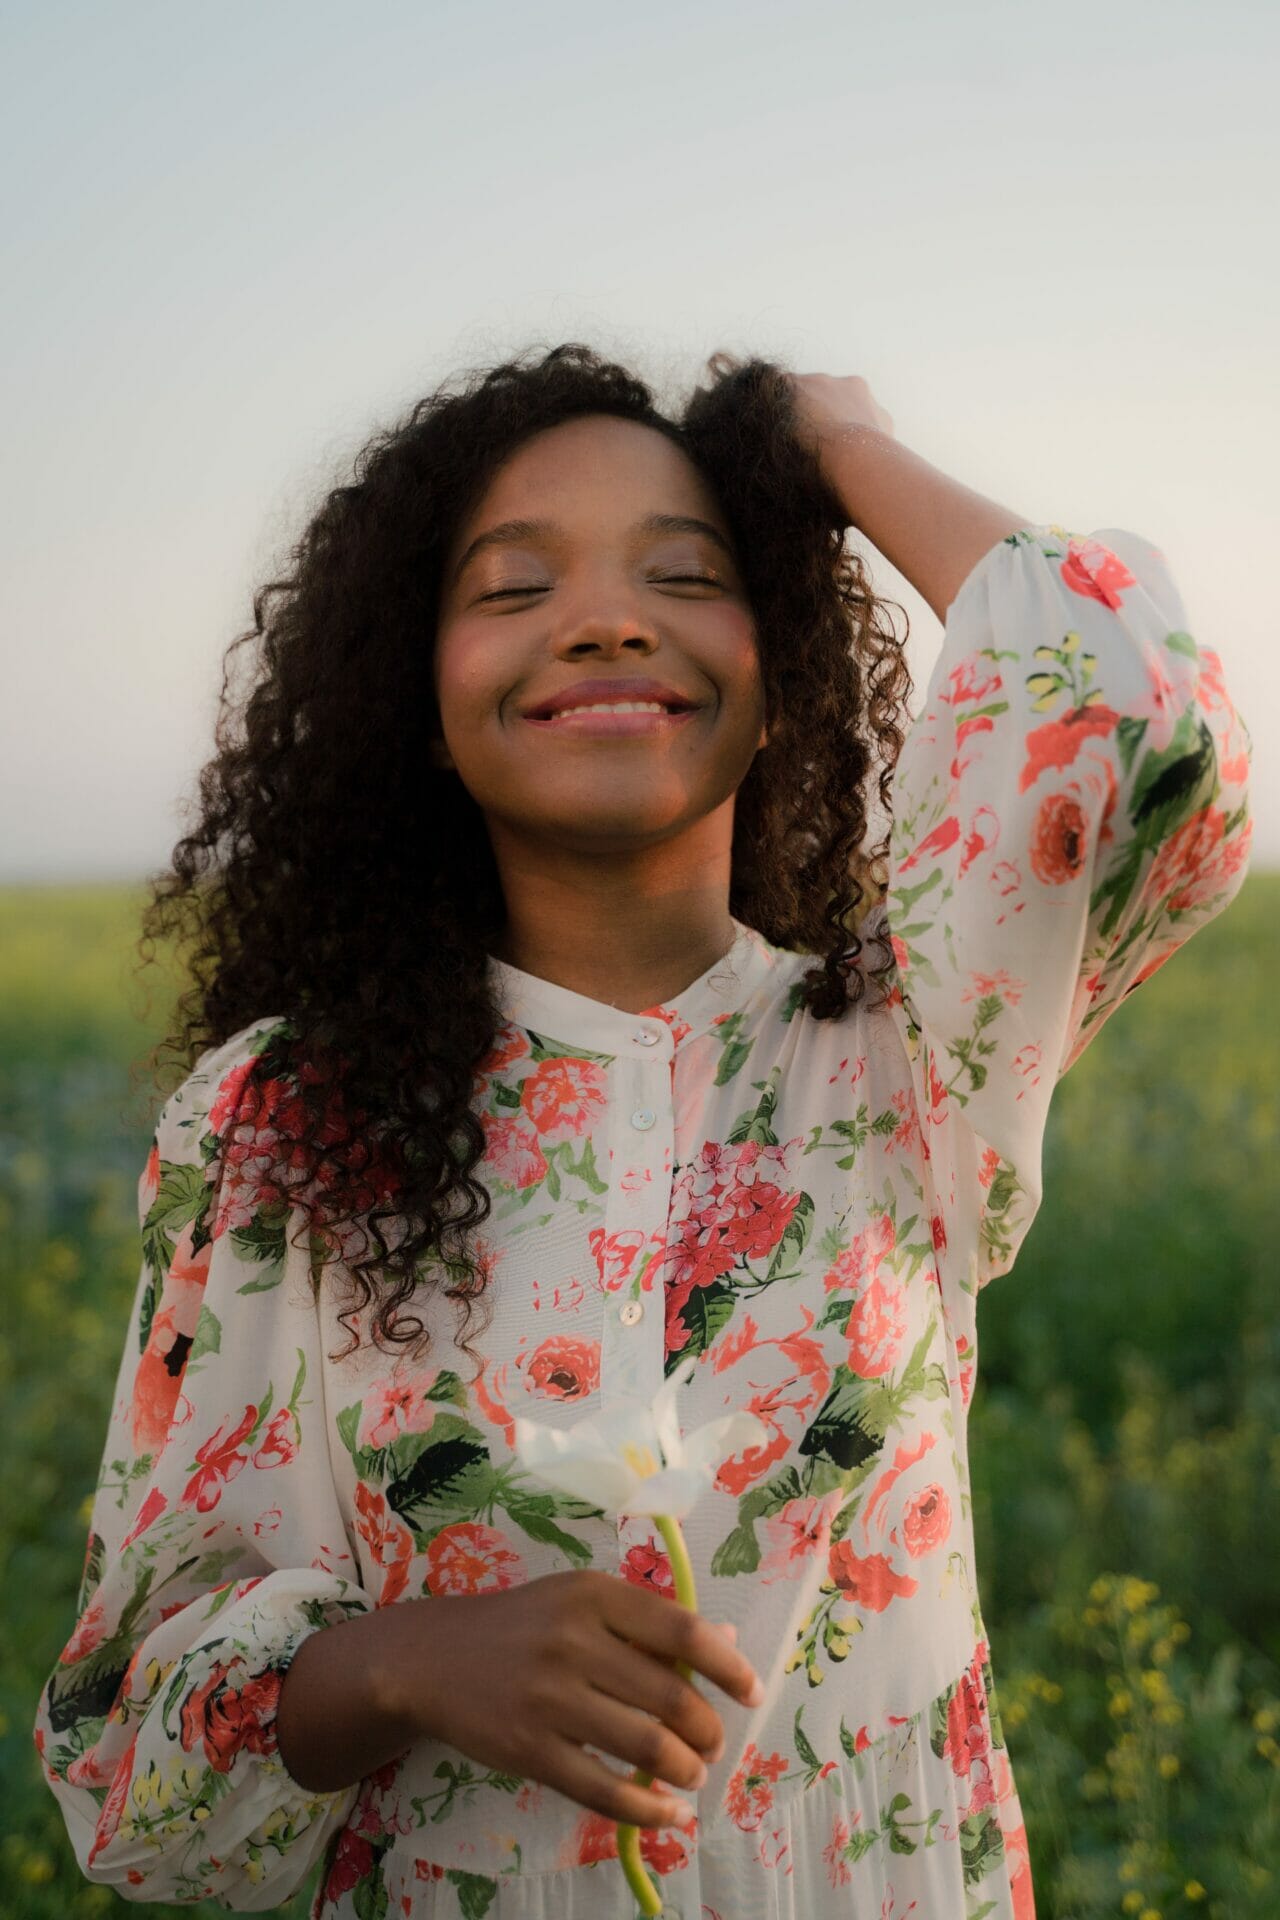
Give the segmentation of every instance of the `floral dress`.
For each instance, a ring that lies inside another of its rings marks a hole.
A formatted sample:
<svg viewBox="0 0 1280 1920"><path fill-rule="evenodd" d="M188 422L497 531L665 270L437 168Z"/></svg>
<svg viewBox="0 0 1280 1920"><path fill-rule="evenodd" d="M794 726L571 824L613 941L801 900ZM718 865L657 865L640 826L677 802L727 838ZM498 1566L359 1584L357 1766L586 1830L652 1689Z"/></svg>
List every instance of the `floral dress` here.
<svg viewBox="0 0 1280 1920"><path fill-rule="evenodd" d="M92 1514L75 1627L41 1696L34 1737L82 1872L132 1898L265 1910L287 1900L322 1861L312 1920L634 1920L612 1824L537 1780L506 1775L433 1738L339 1792L304 1789L282 1765L274 1725L283 1674L304 1637L378 1605L504 1589L567 1568L596 1567L670 1597L671 1571L655 1526L542 1490L520 1472L513 1445L517 1414L563 1424L656 1388L689 1355L681 1428L745 1407L765 1425L767 1441L725 1460L684 1526L703 1615L731 1622L767 1693L752 1710L708 1686L727 1736L688 1825L641 1833L666 1915L695 1920L1032 1920L1027 1838L1000 1718L975 1569L967 1445L980 1289L1010 1269L1042 1198L1042 1142L1053 1086L1124 998L1233 898L1247 870L1249 741L1214 652L1194 641L1162 554L1132 533L1076 537L1053 525L1019 530L983 555L948 610L942 648L898 762L887 890L863 925L862 968L894 953L889 985L827 1022L802 1007L801 976L816 963L737 922L731 951L672 1000L633 1015L490 959L505 1021L475 1086L493 1214L478 1231L493 1317L462 1351L456 1307L434 1292L421 1306L434 1344L417 1364L362 1343L354 1353L329 1284L314 1303L305 1238L271 1173L299 1118L285 1016L265 1017L207 1054L163 1106L139 1190L142 1260Z"/></svg>

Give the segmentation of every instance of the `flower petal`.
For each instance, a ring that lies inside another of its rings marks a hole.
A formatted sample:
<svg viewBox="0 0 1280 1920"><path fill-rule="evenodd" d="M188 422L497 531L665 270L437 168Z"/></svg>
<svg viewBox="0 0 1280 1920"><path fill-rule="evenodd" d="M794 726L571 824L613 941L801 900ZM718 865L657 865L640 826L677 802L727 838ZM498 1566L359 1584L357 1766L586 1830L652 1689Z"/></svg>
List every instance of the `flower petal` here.
<svg viewBox="0 0 1280 1920"><path fill-rule="evenodd" d="M580 1448L575 1442L581 1425L565 1431L515 1416L515 1450L519 1464L529 1476L549 1488L590 1502L611 1513L619 1510L618 1504L640 1477L618 1452Z"/></svg>
<svg viewBox="0 0 1280 1920"><path fill-rule="evenodd" d="M651 1416L664 1459L668 1465L677 1465L682 1457L678 1399L683 1389L692 1378L698 1364L697 1356L693 1355L684 1360L662 1384L654 1398Z"/></svg>
<svg viewBox="0 0 1280 1920"><path fill-rule="evenodd" d="M673 1519L683 1519L709 1487L709 1474L682 1467L666 1469L650 1476L637 1478L633 1492L619 1506L618 1511L652 1517L660 1514Z"/></svg>
<svg viewBox="0 0 1280 1920"><path fill-rule="evenodd" d="M711 1477L727 1458L748 1448L762 1446L769 1440L769 1429L755 1415L739 1410L705 1423L683 1439L682 1464Z"/></svg>

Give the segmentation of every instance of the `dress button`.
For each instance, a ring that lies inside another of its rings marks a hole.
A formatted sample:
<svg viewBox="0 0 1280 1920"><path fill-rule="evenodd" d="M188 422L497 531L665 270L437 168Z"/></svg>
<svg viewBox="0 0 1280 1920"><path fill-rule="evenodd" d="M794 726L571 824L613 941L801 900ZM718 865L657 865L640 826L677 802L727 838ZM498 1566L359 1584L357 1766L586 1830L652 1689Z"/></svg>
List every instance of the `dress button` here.
<svg viewBox="0 0 1280 1920"><path fill-rule="evenodd" d="M634 1128L642 1131L650 1129L654 1125L656 1116L653 1110L645 1109L638 1109L631 1115L631 1123Z"/></svg>
<svg viewBox="0 0 1280 1920"><path fill-rule="evenodd" d="M658 1040L658 1034L650 1030L640 1030L633 1036L636 1043L641 1045L648 1046L656 1044Z"/></svg>
<svg viewBox="0 0 1280 1920"><path fill-rule="evenodd" d="M640 1301L632 1299L625 1302L619 1310L619 1318L624 1325L634 1326L641 1320L643 1313L643 1305Z"/></svg>

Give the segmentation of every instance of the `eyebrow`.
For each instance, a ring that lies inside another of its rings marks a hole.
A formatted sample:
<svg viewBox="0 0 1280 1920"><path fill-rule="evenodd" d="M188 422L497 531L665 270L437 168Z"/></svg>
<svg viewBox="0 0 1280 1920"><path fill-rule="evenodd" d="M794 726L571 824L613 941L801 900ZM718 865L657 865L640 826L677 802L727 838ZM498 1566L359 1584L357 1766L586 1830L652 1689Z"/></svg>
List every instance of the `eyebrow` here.
<svg viewBox="0 0 1280 1920"><path fill-rule="evenodd" d="M541 538L563 537L565 529L556 522L543 518L513 518L500 523L482 533L468 545L454 570L452 578L456 582L470 562L483 550L491 546L536 541ZM642 534L665 533L695 533L711 539L732 562L733 554L728 541L713 525L695 516L652 512L636 523L635 531Z"/></svg>

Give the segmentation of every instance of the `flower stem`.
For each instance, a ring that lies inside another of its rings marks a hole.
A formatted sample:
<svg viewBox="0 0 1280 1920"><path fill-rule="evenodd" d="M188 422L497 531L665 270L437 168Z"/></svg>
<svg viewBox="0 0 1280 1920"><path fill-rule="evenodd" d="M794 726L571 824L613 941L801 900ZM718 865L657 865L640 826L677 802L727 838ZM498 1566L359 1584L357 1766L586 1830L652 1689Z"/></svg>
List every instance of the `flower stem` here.
<svg viewBox="0 0 1280 1920"><path fill-rule="evenodd" d="M638 1827L620 1823L617 1830L618 1855L626 1877L643 1915L651 1917L661 1915L662 1902L640 1858ZM679 1520L665 1515L654 1515L654 1521L667 1549L673 1575L677 1603L691 1610L696 1610L696 1593L692 1568ZM638 1768L632 1776L633 1783L642 1786L650 1785L653 1775ZM686 1662L676 1661L676 1671L685 1679L692 1679L691 1667Z"/></svg>

